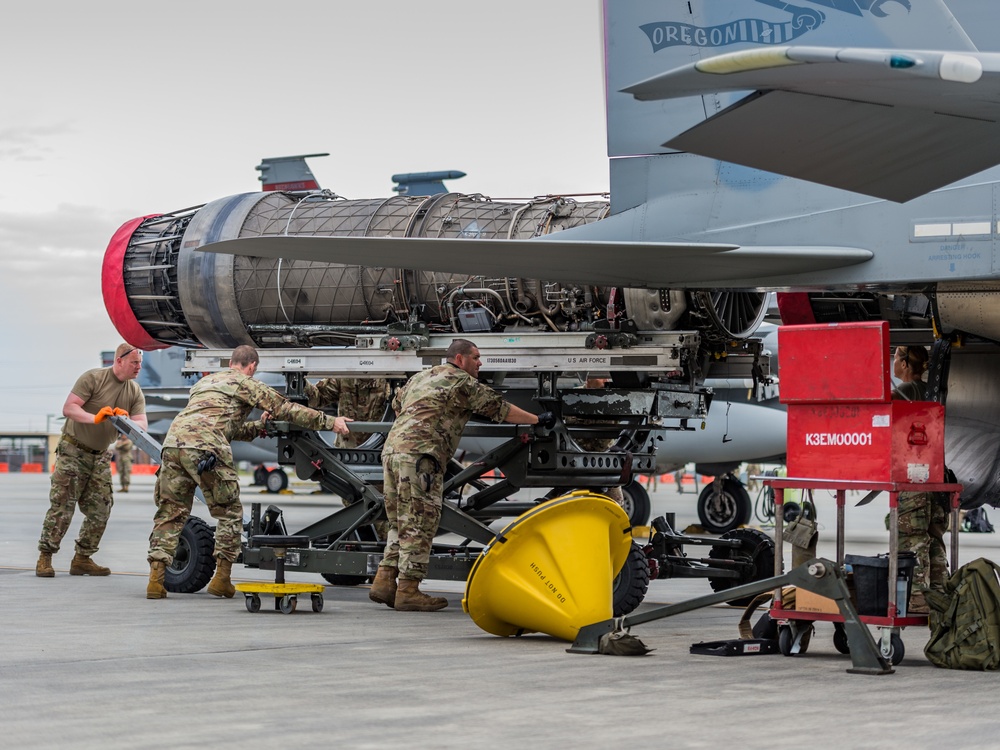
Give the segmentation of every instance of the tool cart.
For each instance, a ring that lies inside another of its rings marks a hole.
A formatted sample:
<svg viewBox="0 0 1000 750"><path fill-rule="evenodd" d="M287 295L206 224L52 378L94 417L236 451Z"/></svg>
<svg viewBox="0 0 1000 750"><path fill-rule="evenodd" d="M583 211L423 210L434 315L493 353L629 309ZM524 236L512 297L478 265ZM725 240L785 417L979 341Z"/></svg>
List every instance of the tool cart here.
<svg viewBox="0 0 1000 750"><path fill-rule="evenodd" d="M898 545L898 501L901 492L949 493L950 499L950 562L952 571L958 566L958 518L962 485L945 481L944 452L944 406L938 402L893 400L889 375L892 353L887 322L782 327L779 332L782 366L781 399L788 409L787 457L788 477L760 477L775 493L776 517L781 519L786 490L833 491L836 496L836 565L852 562L844 551L844 521L847 490L867 490L862 505L884 491L889 497L889 553L885 562L884 597L877 596L875 605L859 606L862 622L881 628L880 649L895 666L903 658L904 650L900 629L910 625L926 625L928 616L905 611L908 584L897 586L901 569ZM826 620L835 624L834 646L842 653L849 653L837 606L803 592L803 602L797 594L795 608L785 608L780 590L776 591L769 616L779 624L779 648L787 656L805 652L813 622ZM780 523L775 526L775 576L783 574L784 529ZM867 584L873 573L863 567L874 558L855 558L855 582L862 573ZM875 570L875 582L881 590L880 571Z"/></svg>

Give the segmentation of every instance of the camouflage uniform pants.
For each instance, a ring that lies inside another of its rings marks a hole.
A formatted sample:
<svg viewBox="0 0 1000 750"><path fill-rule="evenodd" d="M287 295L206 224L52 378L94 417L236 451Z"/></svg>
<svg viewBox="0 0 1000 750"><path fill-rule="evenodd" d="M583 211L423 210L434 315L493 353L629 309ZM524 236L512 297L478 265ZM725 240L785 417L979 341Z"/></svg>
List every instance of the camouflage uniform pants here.
<svg viewBox="0 0 1000 750"><path fill-rule="evenodd" d="M914 551L916 558L913 585L913 591L942 590L948 578L948 562L943 538L948 526L948 517L945 510L932 493L920 492L903 492L898 496L898 550L903 551Z"/></svg>
<svg viewBox="0 0 1000 750"><path fill-rule="evenodd" d="M238 475L232 464L220 458L213 470L197 474L197 465L206 454L203 450L165 447L162 452L154 493L154 501L157 507L147 558L149 562L160 561L169 565L173 559L179 537L190 514L196 488L201 487L211 515L217 522L215 534L215 557L235 562L240 552L243 520L243 510L239 497Z"/></svg>
<svg viewBox="0 0 1000 750"><path fill-rule="evenodd" d="M61 542L71 523L77 505L84 517L75 547L78 554L89 557L97 552L110 515L113 503L109 452L94 454L62 439L56 449L57 458L51 478L50 507L46 513L38 546L39 551L55 553L59 551Z"/></svg>
<svg viewBox="0 0 1000 750"><path fill-rule="evenodd" d="M120 452L115 461L120 483L122 489L129 489L132 461L131 452Z"/></svg>
<svg viewBox="0 0 1000 750"><path fill-rule="evenodd" d="M385 506L388 519L388 532L384 558L381 565L398 568L400 577L421 580L427 576L430 553L434 536L438 529L443 503L443 475L434 459L427 455L393 454L383 458L385 493Z"/></svg>

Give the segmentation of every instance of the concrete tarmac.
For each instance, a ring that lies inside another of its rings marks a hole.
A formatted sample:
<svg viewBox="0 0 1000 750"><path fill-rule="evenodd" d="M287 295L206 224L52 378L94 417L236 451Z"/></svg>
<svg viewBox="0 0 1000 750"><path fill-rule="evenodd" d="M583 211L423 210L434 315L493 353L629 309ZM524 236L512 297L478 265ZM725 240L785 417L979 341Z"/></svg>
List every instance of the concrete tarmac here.
<svg viewBox="0 0 1000 750"><path fill-rule="evenodd" d="M447 595L450 607L438 613L400 613L368 601L367 587L327 587L325 611L247 613L242 597L226 600L199 593L146 601L146 543L151 526L153 477L135 477L130 494L119 494L98 560L114 572L104 579L68 576L79 515L54 561L57 577L43 580L34 576L38 534L48 502L48 475L0 474L0 630L4 647L0 656L3 746L14 748L85 748L118 749L340 746L351 748L600 748L647 745L671 748L994 748L1000 722L991 706L997 675L936 669L922 655L927 629L908 628L902 633L907 655L891 676L848 675L850 660L832 647L832 625L819 622L807 654L790 658L779 655L727 657L689 655L691 643L736 638L741 610L720 605L643 625L632 632L656 650L644 658L566 654L567 644L541 634L502 639L481 631L461 609L463 584L430 581L424 587ZM244 487L244 502L259 500L283 507L290 532L332 511L338 501L295 484L295 495L258 495L258 487ZM847 512L847 551L870 555L887 550L884 499ZM642 608L684 600L711 592L705 579L654 581ZM662 484L652 495L654 514L674 511L679 529L696 520L693 495ZM961 562L981 557L1000 561L1000 534L961 534ZM833 499L817 496L821 522L834 529ZM273 573L235 566L237 580L273 580ZM824 530L819 554L833 558L833 532ZM319 582L317 576L289 574L288 581Z"/></svg>

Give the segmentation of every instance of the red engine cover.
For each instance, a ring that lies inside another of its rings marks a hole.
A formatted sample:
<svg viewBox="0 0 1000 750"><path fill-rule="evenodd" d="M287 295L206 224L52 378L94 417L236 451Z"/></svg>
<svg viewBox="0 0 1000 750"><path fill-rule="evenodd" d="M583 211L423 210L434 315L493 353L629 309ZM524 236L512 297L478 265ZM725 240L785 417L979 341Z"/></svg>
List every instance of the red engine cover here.
<svg viewBox="0 0 1000 750"><path fill-rule="evenodd" d="M778 329L781 374L780 401L784 403L827 403L837 401L864 402L889 402L891 393L889 328L887 322L849 323L783 326Z"/></svg>

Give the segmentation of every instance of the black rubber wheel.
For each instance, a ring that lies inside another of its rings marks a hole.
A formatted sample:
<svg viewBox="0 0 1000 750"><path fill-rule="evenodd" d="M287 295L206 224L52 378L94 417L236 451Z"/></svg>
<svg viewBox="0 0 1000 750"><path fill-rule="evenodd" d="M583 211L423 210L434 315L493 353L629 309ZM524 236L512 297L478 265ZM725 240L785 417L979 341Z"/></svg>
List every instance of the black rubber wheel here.
<svg viewBox="0 0 1000 750"><path fill-rule="evenodd" d="M330 584L338 586L355 586L367 583L370 579L365 576L359 576L340 574L329 574L325 573L320 576Z"/></svg>
<svg viewBox="0 0 1000 750"><path fill-rule="evenodd" d="M324 598L322 593L313 593L311 596L312 611L317 612L322 612L324 605Z"/></svg>
<svg viewBox="0 0 1000 750"><path fill-rule="evenodd" d="M902 660L905 654L905 648L902 639L898 633L892 633L890 637L890 644L888 654L880 646L880 650L883 657L890 662L892 666L898 665Z"/></svg>
<svg viewBox="0 0 1000 750"><path fill-rule="evenodd" d="M835 623L835 629L833 637L833 645L838 652L845 655L850 653L849 643L846 631L841 623Z"/></svg>
<svg viewBox="0 0 1000 750"><path fill-rule="evenodd" d="M793 635L789 626L780 626L778 634L778 643L781 654L785 656L793 656L792 650L793 640Z"/></svg>
<svg viewBox="0 0 1000 750"><path fill-rule="evenodd" d="M279 493L287 488L289 482L287 474L279 467L268 472L265 481L265 485L268 492L273 493Z"/></svg>
<svg viewBox="0 0 1000 750"><path fill-rule="evenodd" d="M164 586L169 592L180 593L193 593L205 587L214 574L216 562L214 556L214 530L204 520L190 515L179 537L172 563L166 568Z"/></svg>
<svg viewBox="0 0 1000 750"><path fill-rule="evenodd" d="M297 598L291 595L287 595L280 598L279 609L284 614L291 614L295 612L297 605Z"/></svg>
<svg viewBox="0 0 1000 750"><path fill-rule="evenodd" d="M644 599L649 583L649 568L643 549L637 544L633 543L626 561L613 583L613 613L615 617L623 616L633 611Z"/></svg>
<svg viewBox="0 0 1000 750"><path fill-rule="evenodd" d="M651 505L648 493L645 488L634 478L630 483L621 487L623 498L623 508L629 516L630 524L634 527L648 525L651 511Z"/></svg>
<svg viewBox="0 0 1000 750"><path fill-rule="evenodd" d="M782 626L779 628L778 639L779 651L785 656L793 656L806 654L811 638L812 624L809 622L803 622L796 626L797 627L806 629L801 638L799 644L799 651L794 654L792 650L795 640L795 636L791 626Z"/></svg>
<svg viewBox="0 0 1000 750"><path fill-rule="evenodd" d="M253 613L259 612L261 605L261 600L257 594L247 595L245 601L248 612Z"/></svg>
<svg viewBox="0 0 1000 750"><path fill-rule="evenodd" d="M253 476L254 480L253 484L256 486L265 486L268 473L268 471L266 467L262 465L258 465L254 470Z"/></svg>
<svg viewBox="0 0 1000 750"><path fill-rule="evenodd" d="M713 591L718 592L769 578L774 576L774 568L775 546L773 540L766 534L760 530L748 528L739 528L722 534L721 540L737 540L741 543L739 548L731 548L720 545L713 546L708 554L710 558L735 561L742 564L742 573L740 578L710 577L708 580ZM727 603L733 606L746 606L753 600L753 596L735 598Z"/></svg>
<svg viewBox="0 0 1000 750"><path fill-rule="evenodd" d="M731 477L726 477L722 482L721 491L717 496L714 491L715 482L708 484L699 495L697 509L701 525L710 533L722 534L749 522L752 514L752 504L748 493L739 481Z"/></svg>

